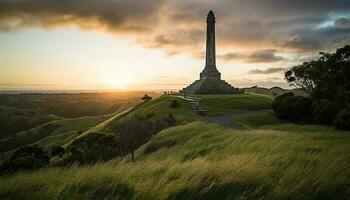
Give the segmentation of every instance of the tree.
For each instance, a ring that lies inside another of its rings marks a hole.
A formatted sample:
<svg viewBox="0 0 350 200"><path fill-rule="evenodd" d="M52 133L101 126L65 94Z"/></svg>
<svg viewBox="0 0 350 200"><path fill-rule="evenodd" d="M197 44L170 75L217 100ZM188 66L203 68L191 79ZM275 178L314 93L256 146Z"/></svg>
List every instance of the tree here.
<svg viewBox="0 0 350 200"><path fill-rule="evenodd" d="M120 155L120 152L118 146L118 142L113 134L93 132L88 135L77 139L69 146L68 151L68 155L66 159L66 163L71 164L69 163L77 162L80 164L91 164L95 163L99 161L103 161L111 159Z"/></svg>
<svg viewBox="0 0 350 200"><path fill-rule="evenodd" d="M342 48L338 49L335 53L320 53L321 57L317 60L312 60L299 65L293 67L285 73L285 77L287 81L291 86L295 86L300 87L315 99L317 98L320 99L332 99L336 94L350 90L350 46L347 45Z"/></svg>
<svg viewBox="0 0 350 200"><path fill-rule="evenodd" d="M336 128L343 130L350 130L350 110L348 109L343 109L343 110L339 112L334 121L334 126L335 124Z"/></svg>
<svg viewBox="0 0 350 200"><path fill-rule="evenodd" d="M339 112L341 108L335 103L333 101L322 99L324 100L317 101L313 103L312 108L313 106L313 112L312 110L313 115L313 119L315 123L325 124L326 125L330 125L332 124L334 119Z"/></svg>
<svg viewBox="0 0 350 200"><path fill-rule="evenodd" d="M141 99L142 100L145 102L146 102L152 99L153 98L147 95L149 94L145 94Z"/></svg>
<svg viewBox="0 0 350 200"><path fill-rule="evenodd" d="M273 109L278 118L294 121L303 122L310 121L311 115L311 101L309 98L301 96L296 96L291 92L277 96L274 101L273 104Z"/></svg>
<svg viewBox="0 0 350 200"><path fill-rule="evenodd" d="M172 114L168 114L167 116L160 119L155 122L149 121L145 118L136 116L129 120L121 124L116 125L113 129L117 136L116 136L118 144L119 151L123 154L130 153L131 155L131 161L134 162L135 160L135 150L148 141L156 134L162 130L170 127L176 125L176 119Z"/></svg>
<svg viewBox="0 0 350 200"><path fill-rule="evenodd" d="M11 155L11 157L4 161L4 162L0 167L0 173L4 174L5 173L11 173L24 170L32 170L41 168L49 164L49 158L44 150L38 146L34 145L35 146L26 146L22 147L16 151Z"/></svg>
<svg viewBox="0 0 350 200"><path fill-rule="evenodd" d="M137 148L148 141L153 135L154 134L153 130L153 123L149 122L143 118L141 117L136 116L135 118L131 119L131 120L119 125L114 128L114 131L118 133L118 134L117 138L119 147L121 152L127 152L131 154L131 159L133 163L135 159L134 153Z"/></svg>

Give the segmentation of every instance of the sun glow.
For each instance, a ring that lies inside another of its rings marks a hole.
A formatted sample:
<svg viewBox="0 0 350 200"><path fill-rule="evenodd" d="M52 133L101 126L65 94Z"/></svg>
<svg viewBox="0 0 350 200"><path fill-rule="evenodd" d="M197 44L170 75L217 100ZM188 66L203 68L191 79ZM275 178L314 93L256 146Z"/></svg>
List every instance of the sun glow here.
<svg viewBox="0 0 350 200"><path fill-rule="evenodd" d="M113 89L126 89L127 87L127 81L123 79L115 79L110 81L110 85L112 88Z"/></svg>

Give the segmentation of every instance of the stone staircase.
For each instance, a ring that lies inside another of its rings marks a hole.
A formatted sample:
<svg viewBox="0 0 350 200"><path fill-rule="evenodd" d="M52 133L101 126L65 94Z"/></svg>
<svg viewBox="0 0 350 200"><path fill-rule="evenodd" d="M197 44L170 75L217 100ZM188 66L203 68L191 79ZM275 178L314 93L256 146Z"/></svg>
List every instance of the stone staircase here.
<svg viewBox="0 0 350 200"><path fill-rule="evenodd" d="M208 115L207 114L207 113L204 107L201 105L198 97L193 97L190 96L186 97L186 99L191 105L192 110L198 114L204 116Z"/></svg>

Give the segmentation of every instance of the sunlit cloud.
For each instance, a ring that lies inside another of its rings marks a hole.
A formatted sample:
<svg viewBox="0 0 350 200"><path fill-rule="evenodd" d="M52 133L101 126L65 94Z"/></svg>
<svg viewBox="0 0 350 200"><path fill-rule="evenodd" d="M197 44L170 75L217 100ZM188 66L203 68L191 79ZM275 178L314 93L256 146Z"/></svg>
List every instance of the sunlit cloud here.
<svg viewBox="0 0 350 200"><path fill-rule="evenodd" d="M258 69L252 70L249 71L249 74L272 74L274 73L286 71L288 69L281 67L270 67L272 68L268 68L263 70Z"/></svg>
<svg viewBox="0 0 350 200"><path fill-rule="evenodd" d="M255 0L251 1L241 0L234 1L228 0L211 1L207 0L192 1L184 0L66 0L59 1L52 0L0 0L0 32L19 32L29 28L53 30L71 27L75 27L84 32L94 31L107 33L113 37L130 40L134 45L152 51L159 50L164 52L164 59L170 58L177 59L183 55L190 56L192 64L204 60L205 40L205 16L210 9L214 10L217 20L216 27L218 62L218 66L224 69L235 70L235 74L267 75L292 66L299 62L315 58L320 51L332 51L350 42L350 1L338 0L312 0L308 1L300 0ZM156 78L159 83L171 82L178 83L183 83L175 78ZM248 68L241 68L237 63L247 64ZM255 80L261 84L269 78L264 76L264 80ZM244 83L254 84L254 79L250 79ZM168 68L170 74L177 70ZM275 84L279 84L284 80L278 80ZM122 85L132 85L130 82Z"/></svg>
<svg viewBox="0 0 350 200"><path fill-rule="evenodd" d="M240 60L247 63L272 63L281 61L285 60L285 58L281 56L276 55L277 50L262 50L264 51L259 51L246 54L238 53L227 53L223 55L219 55L218 58L226 62L229 62L233 60Z"/></svg>

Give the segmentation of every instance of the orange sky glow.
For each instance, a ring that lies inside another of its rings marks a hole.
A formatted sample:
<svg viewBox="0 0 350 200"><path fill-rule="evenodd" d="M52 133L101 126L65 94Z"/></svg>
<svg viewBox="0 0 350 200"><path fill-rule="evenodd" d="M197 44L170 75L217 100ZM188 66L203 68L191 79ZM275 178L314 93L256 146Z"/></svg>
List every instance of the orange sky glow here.
<svg viewBox="0 0 350 200"><path fill-rule="evenodd" d="M288 85L283 78L283 73L290 67L311 59L316 59L319 51L332 51L350 42L350 4L346 1L309 1L263 1L235 1L221 0L213 2L208 0L188 1L132 0L128 1L116 0L80 0L70 1L38 0L18 1L0 0L0 90L139 90L178 90L199 78L200 71L204 68L205 32L205 17L210 8L216 14L217 68L222 74L222 78L237 87L247 87L257 85L267 87L278 86L286 88Z"/></svg>

